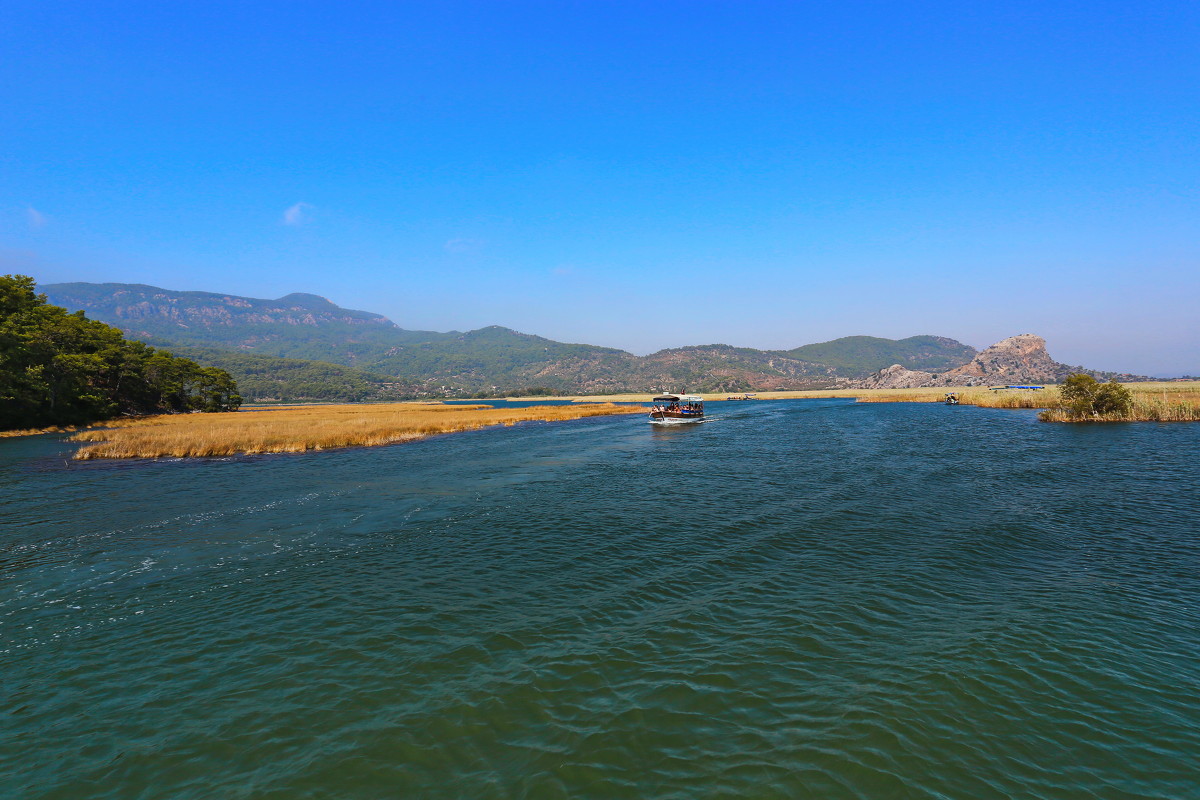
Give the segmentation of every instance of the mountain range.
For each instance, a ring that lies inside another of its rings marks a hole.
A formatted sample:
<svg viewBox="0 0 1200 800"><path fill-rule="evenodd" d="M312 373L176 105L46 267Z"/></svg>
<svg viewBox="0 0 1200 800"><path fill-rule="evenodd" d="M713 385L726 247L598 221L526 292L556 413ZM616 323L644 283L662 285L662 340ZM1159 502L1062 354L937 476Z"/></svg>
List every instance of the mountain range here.
<svg viewBox="0 0 1200 800"><path fill-rule="evenodd" d="M926 335L897 340L857 335L786 350L763 350L714 344L668 349L640 357L618 349L559 342L496 325L465 332L408 331L380 314L342 308L317 295L296 293L272 300L196 291L174 291L141 284L60 283L41 286L51 302L121 328L128 336L231 372L247 398L304 399L373 399L518 393L579 393L646 392L664 389L714 392L903 385L962 385L994 379L1050 381L1076 369L1051 360L1039 336L1020 337L1014 362L1008 346L991 355L950 338ZM1004 363L1003 376L994 369L997 356Z"/></svg>

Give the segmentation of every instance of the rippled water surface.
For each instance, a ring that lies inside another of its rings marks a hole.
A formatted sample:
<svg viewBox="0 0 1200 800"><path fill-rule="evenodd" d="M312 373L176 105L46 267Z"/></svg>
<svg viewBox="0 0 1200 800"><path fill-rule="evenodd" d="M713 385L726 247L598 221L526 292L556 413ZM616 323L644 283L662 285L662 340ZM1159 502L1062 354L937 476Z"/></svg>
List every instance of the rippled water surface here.
<svg viewBox="0 0 1200 800"><path fill-rule="evenodd" d="M710 424L663 431L634 416L526 424L374 449L219 460L66 464L72 446L52 437L0 440L0 796L28 798L709 798L1193 798L1200 789L1200 424L1068 426L1037 423L1032 412L827 401L713 403Z"/></svg>

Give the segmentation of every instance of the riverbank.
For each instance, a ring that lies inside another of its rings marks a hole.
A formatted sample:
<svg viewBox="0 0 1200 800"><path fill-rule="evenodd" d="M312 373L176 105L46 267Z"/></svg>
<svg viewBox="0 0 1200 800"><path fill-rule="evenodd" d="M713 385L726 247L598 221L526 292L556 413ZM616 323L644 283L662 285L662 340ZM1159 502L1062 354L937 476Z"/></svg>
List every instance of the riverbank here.
<svg viewBox="0 0 1200 800"><path fill-rule="evenodd" d="M1051 406L1040 412L1039 417L1042 421L1075 423L1110 422L1191 422L1200 421L1200 392L1171 392L1137 391L1132 384L1126 387L1131 389L1132 404L1128 411L1104 414L1078 414L1060 405Z"/></svg>
<svg viewBox="0 0 1200 800"><path fill-rule="evenodd" d="M397 403L361 405L350 404L277 408L240 412L156 416L126 421L119 428L88 430L73 435L71 441L90 443L76 452L74 459L184 457L203 457L269 453L298 452L346 447L368 447L499 425L507 426L526 421L559 421L596 416L644 412L641 407L621 406L605 403L497 409L482 405L441 405Z"/></svg>
<svg viewBox="0 0 1200 800"><path fill-rule="evenodd" d="M1062 406L1057 386L1048 386L1041 390L1005 390L967 389L955 392L960 404L994 408L1041 409L1040 419L1049 422L1153 422L1200 421L1200 382L1165 382L1125 383L1134 400L1128 412L1104 415L1077 415ZM955 390L948 388L935 389L877 390L858 398L858 402L944 402L946 392Z"/></svg>
<svg viewBox="0 0 1200 800"><path fill-rule="evenodd" d="M75 426L51 426L44 428L37 428L0 431L0 438L7 438L37 435L47 433L64 433L77 431L79 428Z"/></svg>
<svg viewBox="0 0 1200 800"><path fill-rule="evenodd" d="M1156 381L1125 384L1133 395L1134 403L1128 415L1075 417L1061 409L1057 385L1048 385L1039 390L1006 389L993 391L985 387L938 387L903 389L830 389L757 392L754 397L759 400L845 398L864 403L922 403L945 402L947 392L955 392L960 404L991 408L1042 409L1042 420L1053 422L1200 421L1200 381ZM649 394L611 394L594 396L567 396L556 398L577 403L598 402L646 402ZM731 396L727 393L700 393L707 403L727 401ZM517 401L531 398L505 398Z"/></svg>
<svg viewBox="0 0 1200 800"><path fill-rule="evenodd" d="M955 392L960 404L992 408L1044 409L1043 420L1057 422L1102 421L1200 421L1200 381L1156 381L1125 384L1134 396L1134 406L1126 416L1077 419L1061 410L1057 385L1048 385L1039 390L1006 389L993 391L987 388L936 387L907 389L830 389L759 392L754 396L760 400L788 399L847 398L863 403L944 402L947 392ZM645 402L650 394L611 394L596 396L571 396L556 398L578 403L595 402ZM731 395L727 393L701 393L706 402L726 401ZM511 400L527 400L531 398L507 398Z"/></svg>
<svg viewBox="0 0 1200 800"><path fill-rule="evenodd" d="M295 452L313 449L375 445L494 425L510 425L520 421L573 419L596 415L638 413L644 410L641 406L617 406L613 403L646 403L651 394L624 394L502 398L523 402L569 401L569 405L493 409L483 399L472 405L445 405L436 400L380 404L326 404L271 406L245 406L242 412L172 415L138 418L120 418L92 425L72 436L73 441L94 442L78 452L76 459L178 456L218 456L239 453ZM1200 381L1162 381L1126 384L1135 399L1131 414L1117 418L1103 417L1074 418L1059 408L1057 387L1051 385L1039 391L935 388L909 389L831 389L758 392L757 400L847 398L866 403L943 402L947 391L956 391L961 404L995 408L1044 409L1043 419L1054 422L1173 421L1200 421ZM0 432L0 437L73 432L80 428L56 427ZM707 402L726 402L727 393L701 394Z"/></svg>
<svg viewBox="0 0 1200 800"><path fill-rule="evenodd" d="M57 425L41 428L19 429L0 431L0 438L7 438L59 433L72 433L83 430L88 430L101 427L114 428L121 427L135 423L138 419L144 419L149 417L118 417L113 419L78 425Z"/></svg>

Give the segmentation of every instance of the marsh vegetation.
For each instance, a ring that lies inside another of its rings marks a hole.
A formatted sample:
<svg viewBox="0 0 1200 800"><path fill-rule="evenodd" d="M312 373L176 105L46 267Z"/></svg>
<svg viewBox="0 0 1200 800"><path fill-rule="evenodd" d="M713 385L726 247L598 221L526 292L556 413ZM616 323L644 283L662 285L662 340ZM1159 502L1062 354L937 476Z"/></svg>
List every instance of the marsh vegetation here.
<svg viewBox="0 0 1200 800"><path fill-rule="evenodd" d="M498 409L489 406L401 403L373 405L328 405L272 408L260 410L209 414L162 415L129 421L119 428L86 430L73 435L70 440L89 443L74 454L76 459L228 456L238 454L298 452L346 447L383 445L435 435L535 420L549 421L568 420L595 416L644 412L641 407L609 404L589 404Z"/></svg>
<svg viewBox="0 0 1200 800"><path fill-rule="evenodd" d="M1059 390L1058 403L1043 410L1038 419L1051 422L1116 422L1139 421L1170 422L1200 421L1200 390L1195 383L1118 384L1114 382L1099 383L1084 375L1075 375L1068 379Z"/></svg>
<svg viewBox="0 0 1200 800"><path fill-rule="evenodd" d="M993 391L986 389L958 389L954 387L936 387L927 389L885 390L867 390L859 393L856 401L864 403L915 402L944 402L947 393L952 392L957 396L960 405L969 405L992 408L1029 409L1046 408L1048 404L1056 403L1057 399L1053 390L1001 390Z"/></svg>
<svg viewBox="0 0 1200 800"><path fill-rule="evenodd" d="M857 402L874 403L899 402L942 402L949 391L956 391L960 404L992 408L1041 409L1040 420L1052 422L1200 421L1200 383L1167 381L1121 384L1115 382L1101 383L1086 375L1071 376L1061 387L1049 386L1041 390L1004 390L936 388L897 390L871 390L858 392Z"/></svg>

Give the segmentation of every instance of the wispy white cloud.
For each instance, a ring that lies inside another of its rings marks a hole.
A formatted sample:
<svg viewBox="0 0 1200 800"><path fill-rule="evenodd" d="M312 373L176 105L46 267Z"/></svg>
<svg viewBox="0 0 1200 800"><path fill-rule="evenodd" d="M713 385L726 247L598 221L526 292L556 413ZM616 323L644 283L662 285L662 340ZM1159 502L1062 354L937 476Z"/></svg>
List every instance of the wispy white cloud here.
<svg viewBox="0 0 1200 800"><path fill-rule="evenodd" d="M31 206L28 206L26 210L28 224L31 229L36 230L43 228L49 222L49 218L44 214Z"/></svg>
<svg viewBox="0 0 1200 800"><path fill-rule="evenodd" d="M306 224L311 221L313 206L305 202L298 202L285 210L282 217L281 223L290 226L300 226Z"/></svg>

